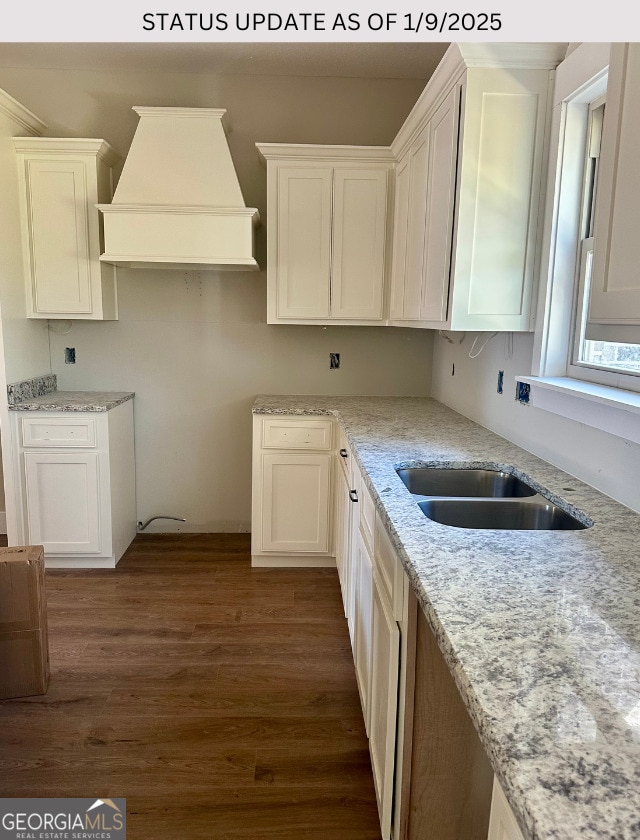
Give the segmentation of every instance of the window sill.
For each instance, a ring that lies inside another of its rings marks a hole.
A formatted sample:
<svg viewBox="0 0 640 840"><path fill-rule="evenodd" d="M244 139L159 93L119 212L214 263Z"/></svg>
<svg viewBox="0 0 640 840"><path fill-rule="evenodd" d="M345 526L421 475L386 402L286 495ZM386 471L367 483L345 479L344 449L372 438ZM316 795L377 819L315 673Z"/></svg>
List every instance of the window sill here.
<svg viewBox="0 0 640 840"><path fill-rule="evenodd" d="M517 381L528 383L531 388L531 404L537 408L560 415L636 443L640 443L640 393L637 393L566 377L538 377L525 375L516 377Z"/></svg>

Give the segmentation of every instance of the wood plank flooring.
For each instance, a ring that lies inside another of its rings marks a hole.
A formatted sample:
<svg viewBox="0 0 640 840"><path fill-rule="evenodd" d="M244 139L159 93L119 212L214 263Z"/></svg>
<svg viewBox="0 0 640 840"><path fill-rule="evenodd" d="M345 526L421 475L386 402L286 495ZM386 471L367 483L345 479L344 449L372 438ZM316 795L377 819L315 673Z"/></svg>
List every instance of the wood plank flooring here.
<svg viewBox="0 0 640 840"><path fill-rule="evenodd" d="M47 796L126 797L129 840L379 840L380 834L369 756L336 570L250 569L249 535L139 535L115 571L51 571L46 573L52 673L47 695L0 702L0 796Z"/></svg>

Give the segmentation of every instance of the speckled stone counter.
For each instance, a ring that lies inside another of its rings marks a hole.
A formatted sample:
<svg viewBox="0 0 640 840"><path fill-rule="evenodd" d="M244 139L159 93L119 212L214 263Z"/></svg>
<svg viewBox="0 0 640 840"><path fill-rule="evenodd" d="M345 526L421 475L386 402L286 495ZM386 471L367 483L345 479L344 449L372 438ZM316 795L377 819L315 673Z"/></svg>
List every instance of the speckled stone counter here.
<svg viewBox="0 0 640 840"><path fill-rule="evenodd" d="M342 423L365 480L499 778L526 837L532 840L628 840L640 838L640 515L433 400L407 398L258 396L253 411L260 414L336 415ZM513 470L533 487L593 527L574 531L501 531L461 529L442 525L425 518L394 469L408 464L474 466Z"/></svg>
<svg viewBox="0 0 640 840"><path fill-rule="evenodd" d="M24 400L9 406L10 411L20 411L77 412L105 412L131 399L135 396L134 392L65 391L53 391L43 395Z"/></svg>

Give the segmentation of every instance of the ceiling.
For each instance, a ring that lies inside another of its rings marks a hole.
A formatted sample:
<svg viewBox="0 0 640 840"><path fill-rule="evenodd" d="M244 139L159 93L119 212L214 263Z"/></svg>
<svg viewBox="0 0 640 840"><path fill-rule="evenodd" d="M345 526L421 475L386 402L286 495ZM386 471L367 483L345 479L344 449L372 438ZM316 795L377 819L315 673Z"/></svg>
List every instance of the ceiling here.
<svg viewBox="0 0 640 840"><path fill-rule="evenodd" d="M445 43L216 43L0 43L0 67L138 72L173 72L227 75L262 75L325 77L359 77L395 79L428 79L449 45Z"/></svg>

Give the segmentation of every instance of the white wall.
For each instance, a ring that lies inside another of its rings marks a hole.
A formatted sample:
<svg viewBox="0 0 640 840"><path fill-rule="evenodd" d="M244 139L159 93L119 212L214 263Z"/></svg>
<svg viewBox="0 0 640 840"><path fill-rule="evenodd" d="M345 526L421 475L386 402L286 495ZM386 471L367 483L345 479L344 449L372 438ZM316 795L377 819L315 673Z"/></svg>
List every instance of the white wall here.
<svg viewBox="0 0 640 840"><path fill-rule="evenodd" d="M506 334L499 334L491 340L479 357L472 360L468 355L475 334L468 334L462 345L450 344L440 337L435 337L432 376L432 396L472 419L636 510L640 510L640 493L638 489L638 476L640 472L640 446L588 426L530 406L525 406L515 401L515 375L530 374L533 348L533 334L515 334L513 359L505 358ZM504 394L497 394L497 377L499 369L504 371ZM450 374L455 365L455 376ZM462 334L453 334L458 340Z"/></svg>
<svg viewBox="0 0 640 840"><path fill-rule="evenodd" d="M61 389L135 390L138 519L160 514L186 516L190 531L246 530L250 524L251 404L258 393L336 393L398 395L427 395L430 387L431 334L425 332L385 328L266 326L266 279L264 274L119 270L119 321L102 323L75 322L69 335L51 333L51 363ZM0 69L0 83L49 123L48 135L104 137L124 156L138 120L131 105L179 105L227 107L232 130L228 140L248 206L258 206L263 222L258 241L258 260L265 264L266 175L253 144L257 141L389 144L425 84L421 81L168 74L17 70ZM77 365L64 365L64 347L76 347ZM329 372L329 352L341 353L341 370ZM162 523L158 529L181 528Z"/></svg>
<svg viewBox="0 0 640 840"><path fill-rule="evenodd" d="M265 277L261 274L208 274L130 270L119 277L121 316L118 322L83 324L77 321L67 336L51 335L53 366L61 388L80 389L88 386L136 391L135 409L138 515L141 520L160 513L188 517L188 529L231 531L250 528L251 404L258 393L428 394L429 381L430 335L413 331L384 328L267 326ZM341 352L341 370L329 371L329 352ZM76 365L64 365L64 347L76 347Z"/></svg>

